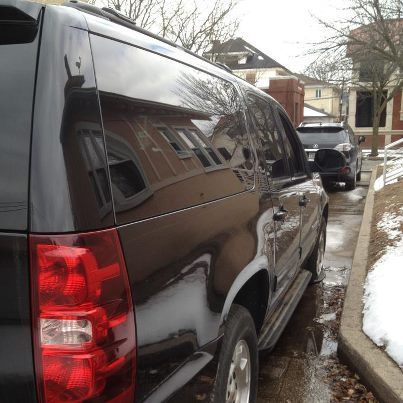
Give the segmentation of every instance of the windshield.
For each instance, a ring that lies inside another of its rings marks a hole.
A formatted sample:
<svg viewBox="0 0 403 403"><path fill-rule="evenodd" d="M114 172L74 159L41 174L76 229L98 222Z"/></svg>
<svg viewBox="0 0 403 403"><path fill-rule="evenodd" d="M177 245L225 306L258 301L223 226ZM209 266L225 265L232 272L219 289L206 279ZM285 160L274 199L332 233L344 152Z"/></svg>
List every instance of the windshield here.
<svg viewBox="0 0 403 403"><path fill-rule="evenodd" d="M305 144L337 144L349 142L348 134L345 130L338 127L317 127L319 128L311 127L302 127L297 129L297 132L302 143Z"/></svg>

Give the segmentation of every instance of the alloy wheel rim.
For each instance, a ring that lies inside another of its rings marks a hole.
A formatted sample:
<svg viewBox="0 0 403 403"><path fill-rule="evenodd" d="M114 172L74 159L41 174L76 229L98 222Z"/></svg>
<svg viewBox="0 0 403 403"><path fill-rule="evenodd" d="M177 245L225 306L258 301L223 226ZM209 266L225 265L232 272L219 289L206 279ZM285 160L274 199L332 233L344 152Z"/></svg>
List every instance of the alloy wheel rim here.
<svg viewBox="0 0 403 403"><path fill-rule="evenodd" d="M249 401L251 380L251 365L249 348L245 340L239 340L235 347L231 362L227 384L226 399L226 403L248 403Z"/></svg>

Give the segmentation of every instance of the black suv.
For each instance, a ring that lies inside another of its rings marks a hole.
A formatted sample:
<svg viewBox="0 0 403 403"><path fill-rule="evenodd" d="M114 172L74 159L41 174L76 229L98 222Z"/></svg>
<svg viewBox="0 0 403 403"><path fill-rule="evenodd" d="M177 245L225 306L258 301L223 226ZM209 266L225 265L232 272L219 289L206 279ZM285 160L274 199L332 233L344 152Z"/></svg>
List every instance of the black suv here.
<svg viewBox="0 0 403 403"><path fill-rule="evenodd" d="M321 277L329 203L319 176L310 172L304 150L283 108L267 95L223 69L142 30L111 12L75 2L65 6L46 6L20 0L3 0L0 6L0 244L0 402L127 402L198 401L203 395L215 402L255 402L257 392L258 350L272 349L309 282Z"/></svg>
<svg viewBox="0 0 403 403"><path fill-rule="evenodd" d="M306 152L309 161L313 161L318 150L324 148L333 148L343 153L346 159L346 165L338 169L326 169L321 172L321 177L324 182L345 182L347 190L355 189L356 185L356 181L361 179L362 154L360 144L365 141L365 136L360 136L357 140L349 124L344 123L303 123L297 128L297 132Z"/></svg>

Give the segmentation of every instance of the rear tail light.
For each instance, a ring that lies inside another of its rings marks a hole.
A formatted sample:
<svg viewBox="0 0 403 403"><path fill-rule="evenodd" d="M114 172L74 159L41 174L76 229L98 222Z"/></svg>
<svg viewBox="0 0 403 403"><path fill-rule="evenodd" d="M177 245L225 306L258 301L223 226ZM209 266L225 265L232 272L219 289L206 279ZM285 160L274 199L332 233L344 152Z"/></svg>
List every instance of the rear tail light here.
<svg viewBox="0 0 403 403"><path fill-rule="evenodd" d="M341 152L348 152L354 147L349 143L341 143L336 146L335 149Z"/></svg>
<svg viewBox="0 0 403 403"><path fill-rule="evenodd" d="M40 402L126 402L134 400L134 390L136 346L134 312L126 269L117 232L113 229L93 233L62 235L30 235L30 241L35 361Z"/></svg>
<svg viewBox="0 0 403 403"><path fill-rule="evenodd" d="M351 168L347 166L343 166L345 167L340 168L339 173L343 175L347 175L351 173Z"/></svg>

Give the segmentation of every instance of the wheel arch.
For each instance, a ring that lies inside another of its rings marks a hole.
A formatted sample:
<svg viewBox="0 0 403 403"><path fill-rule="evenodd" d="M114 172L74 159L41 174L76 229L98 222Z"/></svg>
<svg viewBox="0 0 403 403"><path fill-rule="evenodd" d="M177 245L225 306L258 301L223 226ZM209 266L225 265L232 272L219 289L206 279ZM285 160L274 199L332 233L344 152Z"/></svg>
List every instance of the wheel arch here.
<svg viewBox="0 0 403 403"><path fill-rule="evenodd" d="M327 224L328 220L329 211L329 207L328 203L326 203L323 209L322 215L326 222Z"/></svg>
<svg viewBox="0 0 403 403"><path fill-rule="evenodd" d="M272 275L270 273L268 269L268 265L264 266L260 265L256 270L247 270L247 268L238 275L233 284L227 296L221 316L220 327L221 331L223 331L223 326L227 319L228 314L233 304L241 305L249 311L254 321L257 334L258 334L262 326L267 310L270 298L270 287ZM268 259L265 257L266 263Z"/></svg>

